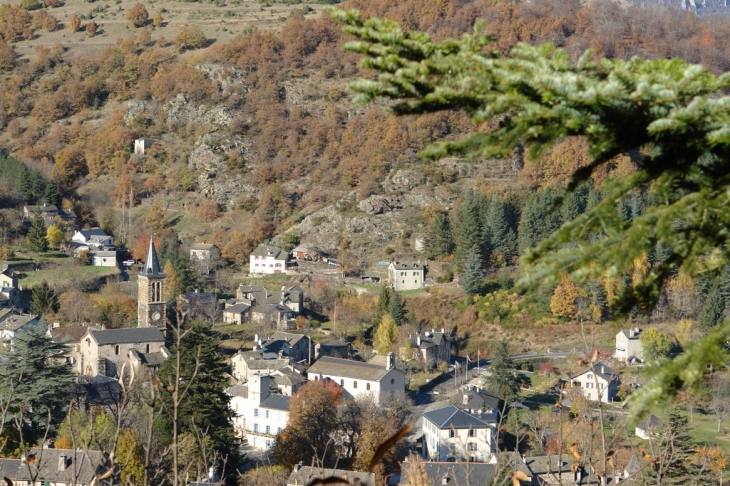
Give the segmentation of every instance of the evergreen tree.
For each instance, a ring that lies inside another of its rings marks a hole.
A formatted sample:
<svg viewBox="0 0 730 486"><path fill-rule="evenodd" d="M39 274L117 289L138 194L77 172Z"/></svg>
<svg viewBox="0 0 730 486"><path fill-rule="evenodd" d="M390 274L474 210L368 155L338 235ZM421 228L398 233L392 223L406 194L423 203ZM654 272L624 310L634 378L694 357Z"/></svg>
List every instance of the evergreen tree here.
<svg viewBox="0 0 730 486"><path fill-rule="evenodd" d="M652 476L658 476L658 484L667 485L679 485L690 484L692 479L697 473L697 468L693 460L693 454L696 448L689 434L688 418L680 412L679 408L675 406L670 411L668 417L668 424L660 445L660 450L666 451L663 456L655 465Z"/></svg>
<svg viewBox="0 0 730 486"><path fill-rule="evenodd" d="M404 304L399 295L397 291L393 291L389 306L389 313L397 327L403 324L405 317L405 313Z"/></svg>
<svg viewBox="0 0 730 486"><path fill-rule="evenodd" d="M390 302L392 294L393 293L390 288L386 286L382 286L378 298L376 305L376 309L375 322L380 322L382 318L385 314L389 313L390 309Z"/></svg>
<svg viewBox="0 0 730 486"><path fill-rule="evenodd" d="M44 280L32 289L31 306L31 311L37 315L44 315L50 312L56 312L59 307L59 301L56 292L49 286L48 282Z"/></svg>
<svg viewBox="0 0 730 486"><path fill-rule="evenodd" d="M460 272L465 264L468 253L475 246L480 246L483 240L483 227L479 201L478 198L470 188L465 195L462 203L456 213L454 229L454 240L455 244L454 257L455 271Z"/></svg>
<svg viewBox="0 0 730 486"><path fill-rule="evenodd" d="M698 317L698 326L702 331L707 332L722 322L725 307L725 303L723 294L720 286L716 281L710 289L705 300L704 305Z"/></svg>
<svg viewBox="0 0 730 486"><path fill-rule="evenodd" d="M530 248L535 246L560 227L561 221L560 215L557 211L553 210L554 196L554 191L550 189L545 189L532 195L527 201L522 211L518 227L518 235L517 244L520 255L522 255Z"/></svg>
<svg viewBox="0 0 730 486"><path fill-rule="evenodd" d="M0 366L0 394L3 403L10 403L10 412L20 414L30 422L33 437L27 438L31 443L38 437L43 437L44 431L62 422L66 415L65 411L72 396L75 377L63 358L68 349L67 345L57 342L47 335L47 323L43 318L39 325L17 335L10 350L6 355L6 359ZM50 411L50 422L47 420Z"/></svg>
<svg viewBox="0 0 730 486"><path fill-rule="evenodd" d="M32 193L32 188L29 171L27 169L23 164L18 171L18 190L22 193L26 200L31 201Z"/></svg>
<svg viewBox="0 0 730 486"><path fill-rule="evenodd" d="M510 228L505 212L504 206L496 194L494 195L489 205L485 222L484 235L484 245L492 263L502 266L509 265L516 251L516 237L514 231Z"/></svg>
<svg viewBox="0 0 730 486"><path fill-rule="evenodd" d="M28 244L31 250L37 253L46 252L48 249L48 242L46 238L47 230L40 209L38 208L35 213L29 230L27 236Z"/></svg>
<svg viewBox="0 0 730 486"><path fill-rule="evenodd" d="M228 456L228 464L236 465L238 457L233 430L230 425L234 414L229 405L229 397L224 391L229 384L226 378L227 364L219 349L220 335L208 324L196 321L184 325L179 349L175 346L172 351L180 356L180 391L189 384L189 388L179 407L178 434L194 434L204 432L211 442L213 449L223 457ZM176 358L170 358L162 363L157 374L163 384L160 388L165 411L158 420L157 429L161 433L163 442L168 444L172 442L173 399L171 390L175 383L176 369ZM199 365L193 380L197 361Z"/></svg>
<svg viewBox="0 0 730 486"><path fill-rule="evenodd" d="M171 260L175 269L179 291L182 292L187 292L195 289L197 283L196 274L193 270L190 259L178 254L178 256L172 260Z"/></svg>
<svg viewBox="0 0 730 486"><path fill-rule="evenodd" d="M45 185L43 178L40 172L35 169L29 170L29 182L32 200L36 202L44 195Z"/></svg>
<svg viewBox="0 0 730 486"><path fill-rule="evenodd" d="M466 262L459 281L467 294L469 300L480 291L484 277L484 273L482 259L481 255L476 247L472 247L466 258Z"/></svg>
<svg viewBox="0 0 730 486"><path fill-rule="evenodd" d="M520 378L518 375L516 366L512 360L509 353L509 344L506 340L495 343L494 356L489 367L489 374L485 380L485 386L487 391L497 396L506 402L511 403L517 399L520 388Z"/></svg>
<svg viewBox="0 0 730 486"><path fill-rule="evenodd" d="M52 178L46 185L44 190L43 197L46 203L50 205L54 205L59 206L61 202L61 198L55 181Z"/></svg>
<svg viewBox="0 0 730 486"><path fill-rule="evenodd" d="M437 258L442 256L446 256L452 253L454 249L453 237L449 218L443 213L438 213L429 229L426 240L426 253L428 258Z"/></svg>

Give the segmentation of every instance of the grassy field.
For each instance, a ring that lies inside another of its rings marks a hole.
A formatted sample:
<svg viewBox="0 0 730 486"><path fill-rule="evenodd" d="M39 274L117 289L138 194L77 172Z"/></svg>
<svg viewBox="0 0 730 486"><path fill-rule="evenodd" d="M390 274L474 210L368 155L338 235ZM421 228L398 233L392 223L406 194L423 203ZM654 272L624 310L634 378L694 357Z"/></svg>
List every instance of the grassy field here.
<svg viewBox="0 0 730 486"><path fill-rule="evenodd" d="M267 29L279 29L293 10L302 10L304 5L289 5L278 3L260 3L255 1L227 0L217 0L213 2L187 2L164 0L142 0L149 15L148 28L155 42L161 35L170 43L184 25L194 24L202 28L211 43L226 42L252 28ZM32 55L38 46L51 46L60 41L72 54L89 53L98 53L105 47L116 44L117 39L131 35L138 36L139 29L130 27L125 15L138 0L66 0L64 6L48 10L62 24L62 28L55 32L38 31L38 36L34 39L18 42L15 46L18 53L22 56ZM73 33L65 27L74 12L82 18L82 26L92 19L99 27L96 35L90 35L83 31ZM159 11L165 20L162 27L154 28L150 21ZM311 5L312 12L307 16L317 16L321 13L322 5ZM16 0L0 2L1 3L20 3Z"/></svg>
<svg viewBox="0 0 730 486"><path fill-rule="evenodd" d="M28 272L25 277L19 280L19 285L25 288L31 288L44 280L58 287L64 287L76 281L80 281L98 277L113 275L119 271L116 267L83 266L71 264L69 265L61 265L34 272Z"/></svg>

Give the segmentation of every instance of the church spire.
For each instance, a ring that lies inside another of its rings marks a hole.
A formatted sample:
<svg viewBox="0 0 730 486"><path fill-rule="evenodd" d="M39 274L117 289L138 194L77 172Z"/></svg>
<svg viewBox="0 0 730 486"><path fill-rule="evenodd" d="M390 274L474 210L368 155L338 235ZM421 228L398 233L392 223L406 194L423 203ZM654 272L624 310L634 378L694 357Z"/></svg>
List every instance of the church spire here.
<svg viewBox="0 0 730 486"><path fill-rule="evenodd" d="M143 268L140 274L145 276L152 277L164 277L165 275L161 270L157 254L154 245L152 236L150 236L150 240L149 247L146 260Z"/></svg>

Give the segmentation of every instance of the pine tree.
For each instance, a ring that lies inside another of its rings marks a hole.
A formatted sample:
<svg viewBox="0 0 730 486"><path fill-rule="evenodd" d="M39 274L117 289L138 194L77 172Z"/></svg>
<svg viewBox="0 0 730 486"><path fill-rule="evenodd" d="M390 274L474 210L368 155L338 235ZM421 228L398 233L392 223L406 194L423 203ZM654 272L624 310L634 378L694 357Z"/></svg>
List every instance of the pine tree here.
<svg viewBox="0 0 730 486"><path fill-rule="evenodd" d="M50 312L56 312L59 308L59 301L56 292L49 286L48 282L44 280L32 289L31 306L31 311L37 315L44 315Z"/></svg>
<svg viewBox="0 0 730 486"><path fill-rule="evenodd" d="M518 227L518 238L517 243L519 254L524 255L526 251L541 242L560 227L561 221L560 215L558 211L553 210L554 197L554 191L550 189L545 189L532 195L527 201L522 211Z"/></svg>
<svg viewBox="0 0 730 486"><path fill-rule="evenodd" d="M429 258L437 258L449 255L453 252L454 246L453 237L449 218L443 213L438 213L429 229L426 240L426 256Z"/></svg>
<svg viewBox="0 0 730 486"><path fill-rule="evenodd" d="M210 325L195 321L185 325L179 349L173 348L174 352L180 354L181 366L180 371L181 383L186 384L192 379L188 392L183 398L179 408L179 420L178 429L180 434L195 434L203 430L211 442L213 449L223 457L228 454L228 463L236 464L238 455L233 430L230 426L233 416L233 412L229 405L230 398L224 391L229 385L226 375L227 366L225 358L219 350L220 336ZM176 359L168 359L162 363L157 375L163 384L160 388L165 411L160 417L158 430L164 433L163 441L169 443L171 439L172 423L172 396L169 389L174 382ZM197 374L192 380L196 365L199 361Z"/></svg>
<svg viewBox="0 0 730 486"><path fill-rule="evenodd" d="M516 400L520 389L517 369L509 354L509 344L506 340L495 343L494 356L491 360L489 368L490 373L485 380L485 386L488 391L508 403L510 403Z"/></svg>
<svg viewBox="0 0 730 486"><path fill-rule="evenodd" d="M698 317L698 326L702 331L707 332L722 322L725 306L724 298L719 284L715 282L710 289L705 300L704 305Z"/></svg>
<svg viewBox="0 0 730 486"><path fill-rule="evenodd" d="M67 345L57 342L47 335L47 323L42 319L40 324L16 335L13 341L13 345L0 366L0 394L3 403L10 403L10 413L18 413L31 422L32 437L25 437L32 442L37 437L43 437L43 432L58 425L67 416L65 411L72 396L75 377L63 358L68 349ZM47 421L50 411L50 422Z"/></svg>
<svg viewBox="0 0 730 486"><path fill-rule="evenodd" d="M466 258L464 269L460 277L460 282L462 286L467 294L469 300L480 291L484 278L484 273L482 259L477 247L472 247Z"/></svg>
<svg viewBox="0 0 730 486"><path fill-rule="evenodd" d="M397 291L393 291L389 306L389 314L393 319L393 320L397 327L402 325L405 319L405 312L404 305Z"/></svg>
<svg viewBox="0 0 730 486"><path fill-rule="evenodd" d="M376 309L375 322L380 322L383 316L389 313L391 297L393 292L391 289L386 286L382 286L378 298L376 305Z"/></svg>
<svg viewBox="0 0 730 486"><path fill-rule="evenodd" d="M697 473L697 468L693 460L693 453L696 447L689 434L688 418L681 413L677 406L671 408L668 417L668 423L660 445L660 450L666 451L652 472L654 476L661 476L658 480L658 484L667 485L680 485L689 484L691 480Z"/></svg>
<svg viewBox="0 0 730 486"><path fill-rule="evenodd" d="M44 195L45 185L43 178L40 172L36 169L32 169L29 173L29 180L32 199L37 202L40 198Z"/></svg>
<svg viewBox="0 0 730 486"><path fill-rule="evenodd" d="M25 198L25 199L30 201L32 196L32 189L30 177L29 172L24 165L19 169L18 182L18 188Z"/></svg>
<svg viewBox="0 0 730 486"><path fill-rule="evenodd" d="M60 206L61 199L56 182L52 179L46 184L43 196L44 199L47 204L51 205Z"/></svg>
<svg viewBox="0 0 730 486"><path fill-rule="evenodd" d="M505 213L504 206L497 195L494 195L489 205L485 222L484 237L484 244L487 249L487 252L492 263L498 266L504 266L509 265L516 251L516 237L514 231L510 228Z"/></svg>
<svg viewBox="0 0 730 486"><path fill-rule="evenodd" d="M40 209L37 209L35 213L29 230L27 236L28 245L33 252L40 253L48 251L48 242L46 238L47 230Z"/></svg>
<svg viewBox="0 0 730 486"><path fill-rule="evenodd" d="M465 195L462 204L457 211L454 232L455 251L454 252L454 262L456 271L460 272L465 264L468 253L475 246L480 246L483 240L483 227L479 201L472 190L470 188Z"/></svg>

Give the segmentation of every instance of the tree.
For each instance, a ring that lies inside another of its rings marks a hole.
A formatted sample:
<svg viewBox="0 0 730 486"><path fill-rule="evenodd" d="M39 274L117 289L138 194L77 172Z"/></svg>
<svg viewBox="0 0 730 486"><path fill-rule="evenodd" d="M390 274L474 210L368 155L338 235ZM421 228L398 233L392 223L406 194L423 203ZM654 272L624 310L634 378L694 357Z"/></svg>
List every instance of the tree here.
<svg viewBox="0 0 730 486"><path fill-rule="evenodd" d="M161 14L159 12L154 16L153 21L153 25L157 28L162 27L164 23L164 20Z"/></svg>
<svg viewBox="0 0 730 486"><path fill-rule="evenodd" d="M678 407L672 407L668 415L668 424L662 434L659 449L662 453L652 468L646 468L648 472L657 477L657 484L668 485L682 485L690 483L692 478L697 476L697 471L691 457L695 447L689 434L688 420L680 411Z"/></svg>
<svg viewBox="0 0 730 486"><path fill-rule="evenodd" d="M196 25L188 25L183 26L175 38L175 43L181 51L192 49L201 48L205 46L207 39L203 31Z"/></svg>
<svg viewBox="0 0 730 486"><path fill-rule="evenodd" d="M148 13L146 9L143 4L138 2L134 5L127 14L126 18L132 25L136 27L140 27L144 26L147 21L149 17Z"/></svg>
<svg viewBox="0 0 730 486"><path fill-rule="evenodd" d="M437 158L452 154L482 159L510 155L518 146L534 157L567 137L582 137L588 148L589 161L575 170L567 189L571 193L598 171L606 170L619 155L641 147L641 165L607 185L602 201L550 234L536 249L524 252L522 286L550 285L567 273L577 283L630 272L635 259L660 247L664 250L664 260L655 264L637 285L625 286L611 305L617 314L626 314L637 307L650 310L660 297L663 284L679 270L691 276L701 273L720 274L730 261L730 249L724 242L725 229L730 225L730 213L724 210L730 185L730 134L726 90L730 85L730 76L716 77L704 68L675 59L598 59L589 51L573 65L567 53L551 44L535 47L520 43L505 57L486 47L494 40L481 34L485 25L481 21L470 34L436 43L425 33L410 30L406 33L393 21L378 19L362 22L359 12L328 8L329 15L346 24L345 31L359 39L346 47L367 57L363 64L382 73L379 78L352 82L359 103L382 97L391 99L387 109L397 115L431 113L444 110L465 110L477 127L494 122L494 130L476 130L462 138L434 143L421 152L424 157ZM659 400L667 400L684 386L697 386L708 364L722 365L724 343L730 324L719 326L672 361L652 370L652 383L632 394L632 415L647 412ZM620 202L646 190L661 202L626 220ZM569 244L573 245L570 251L559 251Z"/></svg>
<svg viewBox="0 0 730 486"><path fill-rule="evenodd" d="M84 27L85 32L90 35L93 36L97 31L98 26L97 25L94 21L89 21L91 22L86 23Z"/></svg>
<svg viewBox="0 0 730 486"><path fill-rule="evenodd" d="M44 315L50 312L56 312L59 307L58 297L55 291L51 289L47 281L44 280L32 289L31 306L31 311L37 315Z"/></svg>
<svg viewBox="0 0 730 486"><path fill-rule="evenodd" d="M725 307L724 297L719 285L716 281L710 289L701 312L698 317L697 324L704 333L709 331L721 323L723 318Z"/></svg>
<svg viewBox="0 0 730 486"><path fill-rule="evenodd" d="M66 408L72 396L75 377L63 358L64 354L68 352L68 347L64 343L55 342L47 333L47 324L43 319L40 324L16 335L10 350L6 355L6 359L0 366L0 393L3 397L3 403L9 403L11 413L17 416L21 424L23 419L30 421L32 436L30 442L41 436L43 432L54 427L64 419Z"/></svg>
<svg viewBox="0 0 730 486"><path fill-rule="evenodd" d="M29 248L37 253L46 252L48 249L48 242L46 238L47 231L45 225L40 209L37 209L35 213L29 230L27 236L27 240Z"/></svg>
<svg viewBox="0 0 730 486"><path fill-rule="evenodd" d="M389 305L389 314L392 318L396 326L401 326L405 319L405 313L404 304L399 295L397 291L393 291L392 294Z"/></svg>
<svg viewBox="0 0 730 486"><path fill-rule="evenodd" d="M17 61L17 56L14 49L11 45L4 41L0 39L0 70L11 70L16 67Z"/></svg>
<svg viewBox="0 0 730 486"><path fill-rule="evenodd" d="M669 355L673 347L673 340L666 334L661 332L655 328L651 328L640 334L640 339L646 359L651 360L655 360Z"/></svg>
<svg viewBox="0 0 730 486"><path fill-rule="evenodd" d="M385 314L376 330L375 335L378 346L379 353L384 355L393 350L397 337L397 328L393 319L389 314Z"/></svg>
<svg viewBox="0 0 730 486"><path fill-rule="evenodd" d="M520 379L518 375L516 366L512 360L509 353L509 343L506 341L500 341L495 344L494 354L489 369L489 374L485 380L485 386L488 391L508 403L512 402L517 398L520 388Z"/></svg>
<svg viewBox="0 0 730 486"><path fill-rule="evenodd" d="M506 266L511 264L513 257L516 253L517 242L515 233L509 226L505 213L504 207L498 196L495 194L490 202L484 227L484 244L488 252L489 258L494 265L499 266Z"/></svg>
<svg viewBox="0 0 730 486"><path fill-rule="evenodd" d="M430 486L434 483L426 471L423 458L420 454L410 452L407 463L407 467L403 467L403 476L401 485L406 486Z"/></svg>
<svg viewBox="0 0 730 486"><path fill-rule="evenodd" d="M484 278L483 264L481 255L475 245L466 255L466 259L462 273L460 277L460 282L466 293L469 300L480 291Z"/></svg>
<svg viewBox="0 0 730 486"><path fill-rule="evenodd" d="M390 307L390 303L392 296L393 292L390 288L386 286L382 286L377 300L376 307L375 322L380 322L383 316L389 313Z"/></svg>
<svg viewBox="0 0 730 486"><path fill-rule="evenodd" d="M70 18L69 20L68 27L72 32L77 32L80 30L81 26L81 21L79 16L75 13L73 13Z"/></svg>
<svg viewBox="0 0 730 486"><path fill-rule="evenodd" d="M173 351L180 354L180 375L182 383L190 383L190 387L180 403L178 429L180 434L190 434L194 437L203 432L215 451L222 457L228 456L228 462L235 465L238 456L230 423L233 417L233 412L229 405L229 396L224 392L229 384L225 377L227 366L225 358L219 351L220 335L208 324L197 321L193 321L177 332L181 332L180 346L174 346ZM167 411L160 416L160 429L165 435L165 439L168 444L172 441L172 417L170 413L173 396L168 391L176 375L176 359L168 359L162 363L157 374L163 385L162 400Z"/></svg>
<svg viewBox="0 0 730 486"><path fill-rule="evenodd" d="M427 235L425 243L428 258L436 258L449 255L453 252L454 248L453 238L450 221L446 214L439 212L435 217L433 222L430 226Z"/></svg>
<svg viewBox="0 0 730 486"><path fill-rule="evenodd" d="M455 265L457 272L461 272L472 249L475 247L479 248L482 242L483 232L483 228L480 207L480 197L474 193L472 189L469 189L464 196L461 206L456 210L454 229L454 240L455 244L454 257Z"/></svg>
<svg viewBox="0 0 730 486"><path fill-rule="evenodd" d="M294 394L290 401L288 425L278 436L272 452L278 463L290 469L300 461L309 464L314 464L326 466L332 464L334 453L334 442L336 438L333 434L336 429L337 421L337 407L340 402L342 389L332 381L316 381L309 381Z"/></svg>
<svg viewBox="0 0 730 486"><path fill-rule="evenodd" d="M151 35L147 27L143 27L140 31L137 38L137 41L139 45L144 47L148 46L151 42L152 40Z"/></svg>
<svg viewBox="0 0 730 486"><path fill-rule="evenodd" d="M53 172L56 180L62 188L67 188L88 172L84 155L82 151L76 146L62 148L54 157L54 161Z"/></svg>
<svg viewBox="0 0 730 486"><path fill-rule="evenodd" d="M556 288L550 302L550 309L554 316L572 318L576 316L578 312L578 307L577 302L579 298L586 296L586 293L572 282L568 276L564 276L561 282Z"/></svg>
<svg viewBox="0 0 730 486"><path fill-rule="evenodd" d="M43 194L43 198L48 205L52 205L59 206L61 202L61 199L56 182L52 179L46 183Z"/></svg>
<svg viewBox="0 0 730 486"><path fill-rule="evenodd" d="M151 227L153 231L158 232L162 232L166 228L167 224L167 220L161 205L156 199L151 205L146 215L142 219Z"/></svg>
<svg viewBox="0 0 730 486"><path fill-rule="evenodd" d="M46 237L48 244L51 248L58 248L61 243L65 240L65 236L63 232L57 225L52 225L47 228Z"/></svg>

